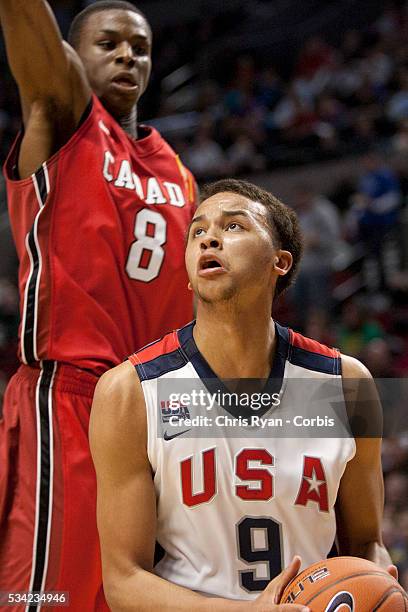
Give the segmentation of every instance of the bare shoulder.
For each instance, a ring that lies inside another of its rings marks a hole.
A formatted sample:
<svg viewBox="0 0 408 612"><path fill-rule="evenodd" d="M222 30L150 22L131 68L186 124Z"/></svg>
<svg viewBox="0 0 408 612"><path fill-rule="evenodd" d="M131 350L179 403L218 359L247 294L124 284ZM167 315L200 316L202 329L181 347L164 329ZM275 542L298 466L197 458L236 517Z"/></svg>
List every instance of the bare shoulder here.
<svg viewBox="0 0 408 612"><path fill-rule="evenodd" d="M96 387L92 406L90 428L90 435L91 443L96 440L113 441L118 438L124 443L127 438L132 439L136 436L140 442L146 439L146 411L143 391L135 369L130 362L128 360L103 374L99 380Z"/></svg>
<svg viewBox="0 0 408 612"><path fill-rule="evenodd" d="M342 355L342 383L345 402L348 415L354 438L361 438L359 446L365 447L373 445L375 441L381 438L383 429L383 420L381 404L376 384L368 368L356 358L350 356ZM372 442L368 441L372 438Z"/></svg>
<svg viewBox="0 0 408 612"><path fill-rule="evenodd" d="M132 390L136 392L140 386L138 377L132 364L128 360L105 372L100 378L96 386L95 395L101 396L105 396L116 399L122 394Z"/></svg>
<svg viewBox="0 0 408 612"><path fill-rule="evenodd" d="M353 379L357 378L364 379L371 379L372 377L370 372L367 368L362 362L355 358L347 355L341 354L342 372L343 379Z"/></svg>

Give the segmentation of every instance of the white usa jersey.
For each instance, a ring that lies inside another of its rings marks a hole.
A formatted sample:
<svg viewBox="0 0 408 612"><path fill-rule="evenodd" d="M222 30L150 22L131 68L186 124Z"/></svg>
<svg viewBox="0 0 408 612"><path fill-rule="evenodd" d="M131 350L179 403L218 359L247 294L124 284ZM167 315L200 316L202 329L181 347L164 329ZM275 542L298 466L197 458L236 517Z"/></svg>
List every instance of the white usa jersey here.
<svg viewBox="0 0 408 612"><path fill-rule="evenodd" d="M340 481L347 464L355 454L355 440L347 434L330 437L325 434L303 435L311 413L320 415L326 425L336 418L347 423L341 376L341 361L339 353L275 323L277 346L272 372L266 385L276 402L259 408L236 406L213 401L212 406L189 404L183 396L174 403L175 391L192 390L208 393L224 387L198 350L193 337L194 322L156 342L129 357L140 379L146 403L148 436L148 457L152 468L157 502L157 540L164 550L164 556L155 567L156 574L176 584L207 595L236 599L254 599L297 553L302 559L302 568L327 557L334 542L336 527L334 507ZM269 424L263 428L259 423L260 419ZM258 418L257 424L252 422L254 412ZM327 384L335 386L327 394Z"/></svg>

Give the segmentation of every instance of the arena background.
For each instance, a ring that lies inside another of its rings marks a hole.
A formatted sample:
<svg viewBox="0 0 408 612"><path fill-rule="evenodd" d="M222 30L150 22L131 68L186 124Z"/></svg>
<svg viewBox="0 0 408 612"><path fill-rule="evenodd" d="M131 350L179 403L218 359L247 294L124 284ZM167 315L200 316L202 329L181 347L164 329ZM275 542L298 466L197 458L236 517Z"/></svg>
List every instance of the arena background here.
<svg viewBox="0 0 408 612"><path fill-rule="evenodd" d="M154 34L152 81L139 106L139 119L156 126L174 146L200 182L224 176L242 176L270 190L298 211L306 239L306 250L297 285L278 305L277 320L361 359L377 379L395 379L395 384L407 382L408 362L408 3L376 0L308 0L302 3L294 0L188 0L142 0L137 3L152 23ZM400 396L394 403L392 417L387 415L387 435L383 445L386 505L383 538L400 570L400 581L408 590L408 433L406 397ZM9 230L4 180L0 177L0 397L16 365L16 340L18 325L17 260ZM21 122L17 91L7 67L3 40L0 35L0 156L2 163ZM59 0L51 3L65 36L73 15L90 2ZM364 207L372 195L373 184L377 191L370 201L377 214L369 215Z"/></svg>

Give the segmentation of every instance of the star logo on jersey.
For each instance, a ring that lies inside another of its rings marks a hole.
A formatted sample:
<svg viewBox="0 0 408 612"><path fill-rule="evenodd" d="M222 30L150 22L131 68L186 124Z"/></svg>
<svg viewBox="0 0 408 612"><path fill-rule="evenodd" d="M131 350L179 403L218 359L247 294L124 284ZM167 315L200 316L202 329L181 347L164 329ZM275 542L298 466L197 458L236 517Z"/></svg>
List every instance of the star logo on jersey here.
<svg viewBox="0 0 408 612"><path fill-rule="evenodd" d="M167 429L164 433L163 436L164 440L169 441L173 439L190 431L190 429L186 429L188 430L183 430L182 432L178 432L174 434L168 434Z"/></svg>
<svg viewBox="0 0 408 612"><path fill-rule="evenodd" d="M310 492L315 491L319 494L319 488L322 483L326 481L322 480L319 480L317 477L315 472L314 471L311 477L304 476L305 480L307 480L309 487L308 493L312 493Z"/></svg>

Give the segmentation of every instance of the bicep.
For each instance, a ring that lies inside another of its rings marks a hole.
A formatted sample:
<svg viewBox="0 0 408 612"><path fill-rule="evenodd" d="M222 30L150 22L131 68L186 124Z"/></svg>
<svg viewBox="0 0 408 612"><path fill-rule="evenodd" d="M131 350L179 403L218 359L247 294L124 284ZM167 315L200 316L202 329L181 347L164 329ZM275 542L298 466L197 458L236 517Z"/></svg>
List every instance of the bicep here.
<svg viewBox="0 0 408 612"><path fill-rule="evenodd" d="M97 520L101 546L104 576L105 581L110 582L117 580L120 576L128 575L139 567L149 571L153 564L155 540L156 502L151 470L147 457L145 436L144 411L141 394L134 390L132 381L124 391L125 382L119 389L106 388L104 380L96 391L92 411L90 430L91 449L97 475ZM136 375L131 371L128 378L132 375L136 380ZM123 369L128 364L122 364L119 368Z"/></svg>
<svg viewBox="0 0 408 612"><path fill-rule="evenodd" d="M132 470L130 465L119 477L110 465L111 473L107 475L107 465L104 471L99 464L99 473L97 481L97 520L105 575L110 576L132 572L137 566L148 571L152 570L155 544L155 517L156 501L151 472L147 469Z"/></svg>

